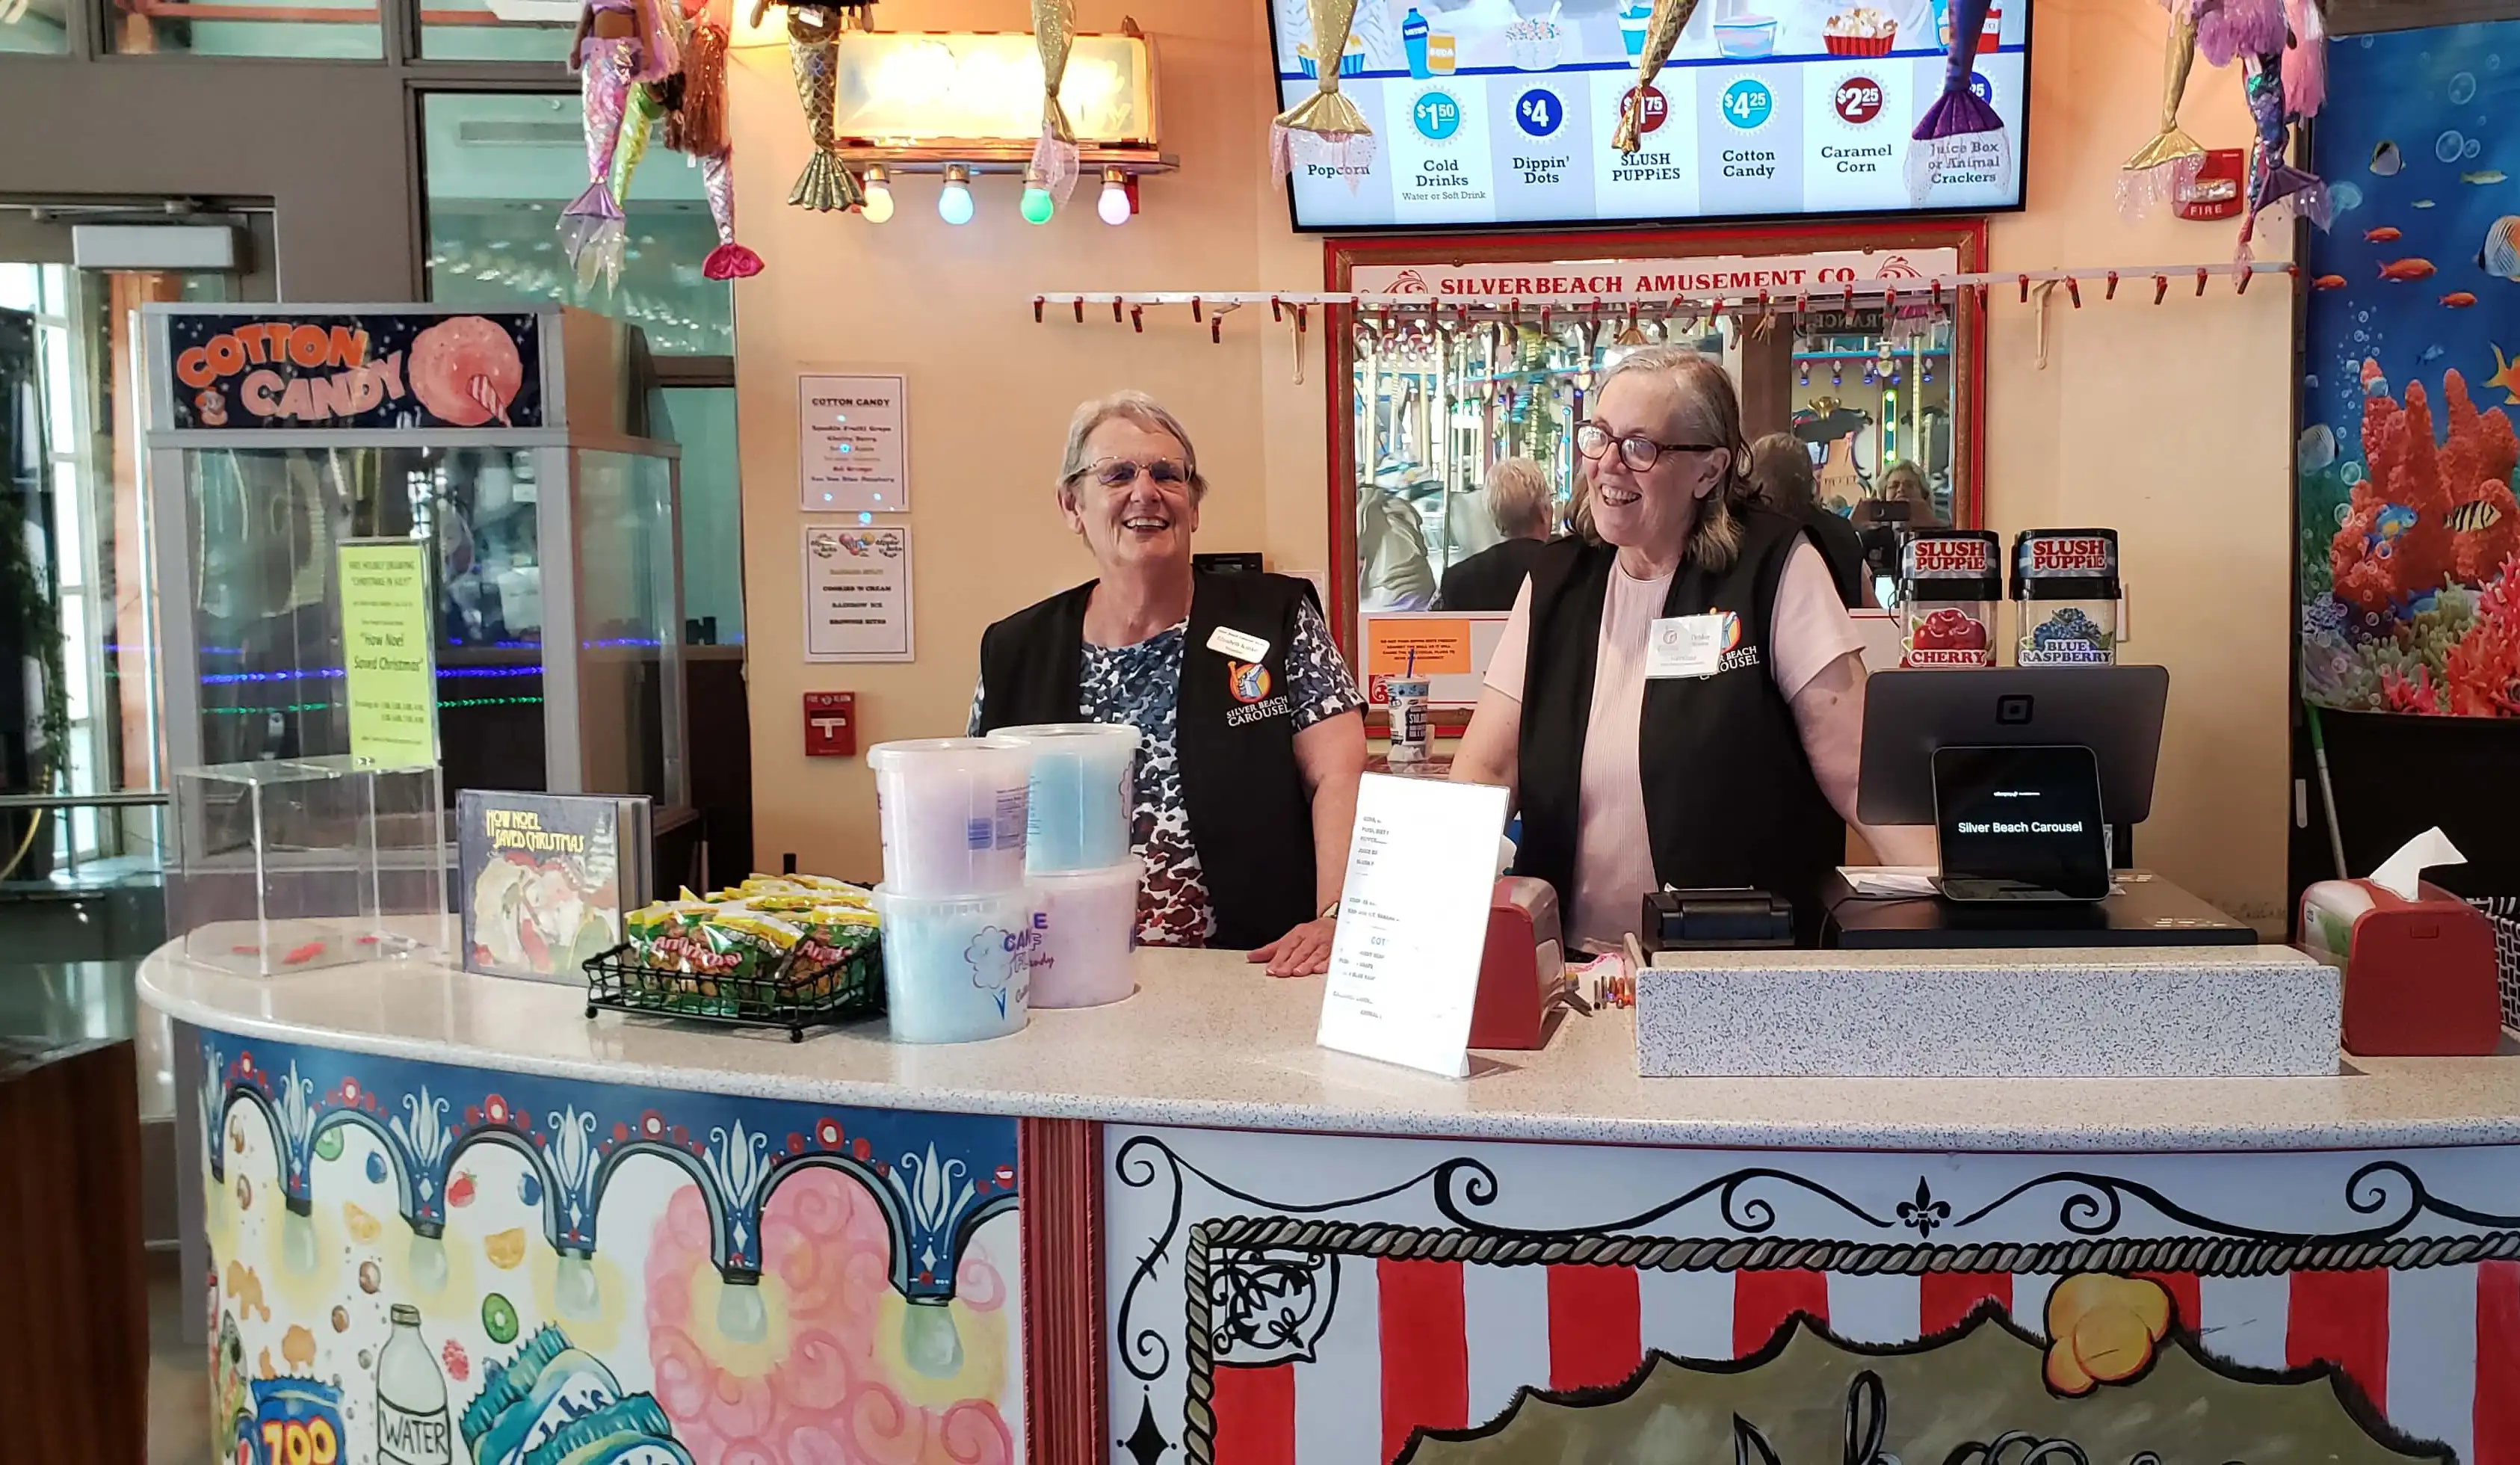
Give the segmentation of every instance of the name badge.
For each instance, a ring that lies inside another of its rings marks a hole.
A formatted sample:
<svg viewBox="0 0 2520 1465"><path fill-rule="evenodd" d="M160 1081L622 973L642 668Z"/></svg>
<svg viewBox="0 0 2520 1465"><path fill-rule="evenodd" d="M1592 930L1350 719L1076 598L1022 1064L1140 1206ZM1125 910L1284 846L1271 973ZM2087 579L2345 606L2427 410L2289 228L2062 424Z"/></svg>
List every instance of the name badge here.
<svg viewBox="0 0 2520 1465"><path fill-rule="evenodd" d="M1694 616L1657 618L1651 623L1644 675L1649 679L1713 676L1719 669L1725 653L1740 642L1739 618L1735 613L1722 612Z"/></svg>
<svg viewBox="0 0 2520 1465"><path fill-rule="evenodd" d="M1257 663L1265 659L1271 645L1270 641L1221 624L1213 630L1206 643L1207 648L1220 653L1233 660L1247 663Z"/></svg>

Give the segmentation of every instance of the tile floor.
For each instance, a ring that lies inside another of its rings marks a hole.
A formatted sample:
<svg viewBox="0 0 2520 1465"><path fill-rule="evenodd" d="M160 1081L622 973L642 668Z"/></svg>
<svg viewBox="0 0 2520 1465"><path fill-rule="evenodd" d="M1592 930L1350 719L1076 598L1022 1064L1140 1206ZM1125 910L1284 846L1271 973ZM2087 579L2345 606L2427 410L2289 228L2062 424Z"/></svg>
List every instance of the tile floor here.
<svg viewBox="0 0 2520 1465"><path fill-rule="evenodd" d="M199 1307L199 1289L183 1287L179 1280L180 1263L173 1250L149 1253L150 1358L148 1389L148 1465L213 1465L209 1420L209 1392L204 1346L185 1343L180 1335L184 1307Z"/></svg>

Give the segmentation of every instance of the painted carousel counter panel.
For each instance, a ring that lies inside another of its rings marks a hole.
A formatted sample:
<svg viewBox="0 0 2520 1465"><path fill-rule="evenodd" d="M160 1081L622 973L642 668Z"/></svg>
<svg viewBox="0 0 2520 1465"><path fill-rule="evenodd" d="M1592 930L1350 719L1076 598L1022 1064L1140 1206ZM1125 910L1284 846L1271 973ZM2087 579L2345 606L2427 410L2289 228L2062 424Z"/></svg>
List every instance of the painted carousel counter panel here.
<svg viewBox="0 0 2520 1465"><path fill-rule="evenodd" d="M2352 1060L2328 1077L2159 1080L1640 1078L1633 1015L1619 1011L1564 1019L1545 1050L1480 1056L1467 1082L1425 1076L1315 1047L1320 981L1266 979L1235 952L1139 951L1137 995L1107 1008L1036 1013L1025 1031L995 1041L933 1048L889 1043L880 1025L826 1030L801 1043L606 1016L590 1022L571 988L474 977L420 964L355 966L272 982L239 978L158 955L142 966L142 997L185 1022L234 1034L537 1076L830 1105L1235 1128L1696 1146L2058 1152L2243 1150L2520 1143L2520 1057Z"/></svg>
<svg viewBox="0 0 2520 1465"><path fill-rule="evenodd" d="M1015 1120L746 1098L373 1054L202 1029L206 1227L212 1259L214 1459L255 1465L453 1465L882 1458L1002 1465L1024 1458Z"/></svg>
<svg viewBox="0 0 2520 1465"><path fill-rule="evenodd" d="M2179 1156L1710 1151L1353 1138L1111 1126L1104 1140L1109 1431L1138 1465L1376 1465L1390 1461L1637 1460L2045 1462L2452 1460L2520 1463L2520 1157L2511 1147Z"/></svg>

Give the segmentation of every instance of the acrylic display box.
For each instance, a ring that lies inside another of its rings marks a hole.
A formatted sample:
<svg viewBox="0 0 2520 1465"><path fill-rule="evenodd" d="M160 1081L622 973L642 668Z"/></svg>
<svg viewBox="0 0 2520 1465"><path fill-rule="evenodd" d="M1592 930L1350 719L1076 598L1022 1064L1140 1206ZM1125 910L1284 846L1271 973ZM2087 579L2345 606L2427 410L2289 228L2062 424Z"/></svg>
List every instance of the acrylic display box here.
<svg viewBox="0 0 2520 1465"><path fill-rule="evenodd" d="M339 755L220 764L181 769L173 779L167 904L169 926L192 960L247 975L273 976L447 948L446 831L440 770L434 766L387 769Z"/></svg>

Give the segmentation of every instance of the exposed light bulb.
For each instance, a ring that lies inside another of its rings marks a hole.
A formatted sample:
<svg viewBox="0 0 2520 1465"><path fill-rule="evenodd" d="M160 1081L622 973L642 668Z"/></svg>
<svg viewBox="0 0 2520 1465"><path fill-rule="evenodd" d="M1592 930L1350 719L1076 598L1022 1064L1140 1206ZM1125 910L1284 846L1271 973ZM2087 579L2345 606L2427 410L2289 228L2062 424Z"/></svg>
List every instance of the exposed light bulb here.
<svg viewBox="0 0 2520 1465"><path fill-rule="evenodd" d="M862 179L865 201L860 211L868 223L882 224L894 215L895 204L889 185L888 171L882 164L870 164L865 168Z"/></svg>
<svg viewBox="0 0 2520 1465"><path fill-rule="evenodd" d="M1024 182L1019 204L1020 214L1029 224L1047 225L1055 213L1055 203L1047 187L1047 178L1038 170L1028 166L1024 175Z"/></svg>
<svg viewBox="0 0 2520 1465"><path fill-rule="evenodd" d="M949 225L961 226L970 222L974 214L974 205L968 186L968 169L965 164L956 163L946 165L944 185L939 197L937 207L940 218Z"/></svg>
<svg viewBox="0 0 2520 1465"><path fill-rule="evenodd" d="M1118 168L1105 168L1103 178L1103 185L1097 203L1097 214L1106 225L1117 226L1127 223L1135 211L1128 194L1126 173Z"/></svg>

